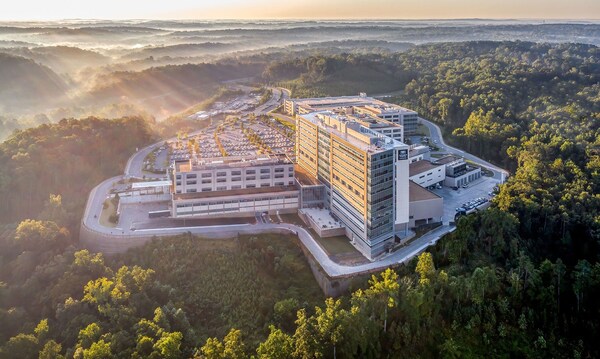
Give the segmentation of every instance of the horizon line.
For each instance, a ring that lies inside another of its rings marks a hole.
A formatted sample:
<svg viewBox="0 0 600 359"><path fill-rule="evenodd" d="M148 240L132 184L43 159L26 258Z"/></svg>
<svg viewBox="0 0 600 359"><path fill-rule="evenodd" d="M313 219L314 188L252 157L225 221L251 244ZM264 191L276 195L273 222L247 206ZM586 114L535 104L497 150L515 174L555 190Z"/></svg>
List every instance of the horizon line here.
<svg viewBox="0 0 600 359"><path fill-rule="evenodd" d="M408 22L427 21L566 21L579 22L586 21L595 22L600 21L600 18L513 18L485 18L481 17L465 18L379 18L375 17L369 18L352 17L340 18L307 18L267 17L265 18L86 18L36 19L4 19L0 18L0 22L49 22L72 21L288 21L292 22L297 21L326 21L331 22L354 21L404 21Z"/></svg>

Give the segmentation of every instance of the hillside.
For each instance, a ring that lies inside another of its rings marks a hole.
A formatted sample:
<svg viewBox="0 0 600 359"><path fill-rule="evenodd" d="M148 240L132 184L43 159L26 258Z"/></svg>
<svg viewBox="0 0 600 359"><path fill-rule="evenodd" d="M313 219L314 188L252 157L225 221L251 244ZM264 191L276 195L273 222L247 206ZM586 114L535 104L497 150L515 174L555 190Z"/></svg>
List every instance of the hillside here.
<svg viewBox="0 0 600 359"><path fill-rule="evenodd" d="M262 65L258 64L222 64L176 65L157 67L138 72L116 72L100 76L87 96L87 101L94 102L127 101L142 105L149 112L161 117L165 117L173 113L179 112L210 97L217 90L220 82L230 80L255 76L262 71Z"/></svg>
<svg viewBox="0 0 600 359"><path fill-rule="evenodd" d="M94 67L106 65L110 62L109 58L94 51L81 49L77 47L61 46L48 46L46 47L33 47L29 48L25 47L11 48L3 50L4 52L30 59L51 69L58 74L70 73L74 73L86 67Z"/></svg>
<svg viewBox="0 0 600 359"><path fill-rule="evenodd" d="M65 201L65 205L78 221L89 191L102 180L121 172L127 159L137 148L149 143L153 137L149 124L140 118L126 118L111 120L89 118L80 120L66 119L54 124L47 124L17 132L0 145L0 199L0 217L4 223L25 218L36 218L50 194L59 194Z"/></svg>
<svg viewBox="0 0 600 359"><path fill-rule="evenodd" d="M271 63L265 70L262 75L265 81L291 89L293 97L309 97L335 95L352 95L360 92L375 93L381 93L401 90L414 76L411 72L400 69L389 62L387 58L381 55L338 55L334 56L312 56L305 58Z"/></svg>
<svg viewBox="0 0 600 359"><path fill-rule="evenodd" d="M66 93L67 87L65 83L57 74L47 67L39 64L30 59L11 55L4 53L0 53L0 110L8 112L19 112L24 109L29 110L46 106L63 100Z"/></svg>

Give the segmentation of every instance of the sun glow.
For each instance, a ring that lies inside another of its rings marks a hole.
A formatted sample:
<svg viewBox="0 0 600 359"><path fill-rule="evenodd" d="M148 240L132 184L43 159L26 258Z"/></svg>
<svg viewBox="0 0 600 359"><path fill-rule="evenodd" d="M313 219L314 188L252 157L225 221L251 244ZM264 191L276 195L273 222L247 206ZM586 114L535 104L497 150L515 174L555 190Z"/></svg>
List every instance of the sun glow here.
<svg viewBox="0 0 600 359"><path fill-rule="evenodd" d="M441 0L431 0L424 2L420 0L331 0L326 2L315 0L291 0L285 1L263 0L222 0L218 2L189 0L168 1L160 0L126 0L84 1L70 0L23 0L4 5L0 16L1 20L25 20L86 19L138 19L142 18L165 19L331 19L351 18L372 19L428 19L477 18L578 19L600 19L600 1L594 0L526 0L457 0L453 1Z"/></svg>

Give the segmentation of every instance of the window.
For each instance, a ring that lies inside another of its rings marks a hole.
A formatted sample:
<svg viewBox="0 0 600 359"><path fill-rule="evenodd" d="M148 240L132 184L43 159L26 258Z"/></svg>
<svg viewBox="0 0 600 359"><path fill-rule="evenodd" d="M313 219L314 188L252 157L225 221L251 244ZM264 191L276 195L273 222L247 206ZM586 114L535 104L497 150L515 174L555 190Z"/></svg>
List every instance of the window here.
<svg viewBox="0 0 600 359"><path fill-rule="evenodd" d="M233 189L241 189L241 185L234 185L230 188Z"/></svg>
<svg viewBox="0 0 600 359"><path fill-rule="evenodd" d="M226 176L226 172L217 172L217 176L220 177Z"/></svg>
<svg viewBox="0 0 600 359"><path fill-rule="evenodd" d="M266 173L270 173L270 169L268 168L264 169L261 169L260 172L261 174Z"/></svg>
<svg viewBox="0 0 600 359"><path fill-rule="evenodd" d="M277 168L274 170L275 173L279 173L284 172L284 168Z"/></svg>
<svg viewBox="0 0 600 359"><path fill-rule="evenodd" d="M241 177L233 177L231 180L231 181L236 182L241 181Z"/></svg>
<svg viewBox="0 0 600 359"><path fill-rule="evenodd" d="M245 187L248 188L254 188L257 186L254 184L249 184Z"/></svg>
<svg viewBox="0 0 600 359"><path fill-rule="evenodd" d="M218 178L217 181L217 183L222 183L226 182L226 179L224 178Z"/></svg>
<svg viewBox="0 0 600 359"><path fill-rule="evenodd" d="M271 185L268 183L263 183L262 182L261 187L268 187Z"/></svg>
<svg viewBox="0 0 600 359"><path fill-rule="evenodd" d="M210 179L204 179L203 181L202 179L202 184L208 184L212 183L212 180Z"/></svg>
<svg viewBox="0 0 600 359"><path fill-rule="evenodd" d="M254 174L257 172L254 170L246 170L246 174Z"/></svg>
<svg viewBox="0 0 600 359"><path fill-rule="evenodd" d="M195 189L188 189L187 188L186 193L194 193L198 191Z"/></svg>
<svg viewBox="0 0 600 359"><path fill-rule="evenodd" d="M275 174L274 177L277 178L283 178L284 176L284 174Z"/></svg>
<svg viewBox="0 0 600 359"><path fill-rule="evenodd" d="M198 182L195 180L188 180L187 182L186 180L186 185L194 185Z"/></svg>
<svg viewBox="0 0 600 359"><path fill-rule="evenodd" d="M183 183L181 181L177 181L176 184L178 186L179 186Z"/></svg>
<svg viewBox="0 0 600 359"><path fill-rule="evenodd" d="M284 184L284 182L275 182L275 185L278 186L283 186Z"/></svg>
<svg viewBox="0 0 600 359"><path fill-rule="evenodd" d="M231 174L231 175L235 176L237 175L241 175L241 171L237 170L236 171L232 171Z"/></svg>
<svg viewBox="0 0 600 359"><path fill-rule="evenodd" d="M197 178L197 175L195 174L187 174L186 177L188 179L193 179Z"/></svg>
<svg viewBox="0 0 600 359"><path fill-rule="evenodd" d="M269 179L270 177L270 175L262 175L261 174L260 179Z"/></svg>
<svg viewBox="0 0 600 359"><path fill-rule="evenodd" d="M201 177L204 178L208 178L212 177L212 173L202 173Z"/></svg>
<svg viewBox="0 0 600 359"><path fill-rule="evenodd" d="M179 173L177 176L176 174L176 179L181 179L181 175Z"/></svg>
<svg viewBox="0 0 600 359"><path fill-rule="evenodd" d="M219 186L218 188L217 186L217 191L223 191L227 189L226 186Z"/></svg>
<svg viewBox="0 0 600 359"><path fill-rule="evenodd" d="M246 179L248 181L255 180L256 178L256 176L247 176Z"/></svg>
<svg viewBox="0 0 600 359"><path fill-rule="evenodd" d="M206 188L202 188L202 192L208 192L212 190L210 187L204 187Z"/></svg>

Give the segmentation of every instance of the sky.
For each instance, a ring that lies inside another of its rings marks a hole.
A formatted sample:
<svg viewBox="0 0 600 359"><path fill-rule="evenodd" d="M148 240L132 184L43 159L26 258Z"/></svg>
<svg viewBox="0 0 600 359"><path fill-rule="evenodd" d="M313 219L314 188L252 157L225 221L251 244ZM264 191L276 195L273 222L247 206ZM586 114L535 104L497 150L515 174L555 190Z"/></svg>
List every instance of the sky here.
<svg viewBox="0 0 600 359"><path fill-rule="evenodd" d="M7 0L0 12L0 20L47 20L70 19L463 19L470 18L503 19L600 19L600 0L11 0Z"/></svg>

